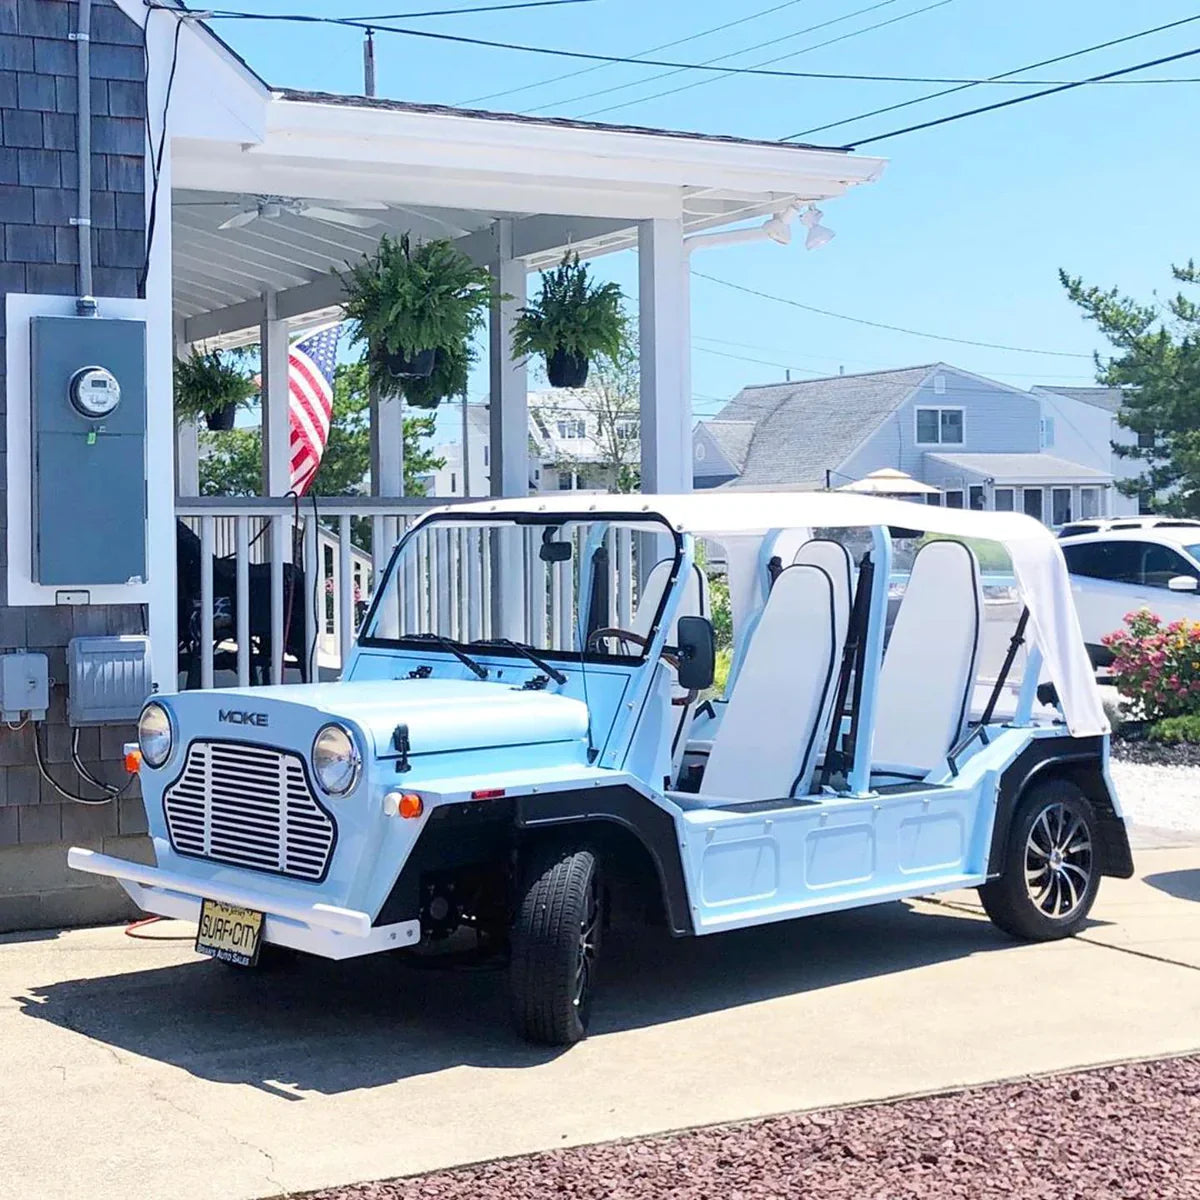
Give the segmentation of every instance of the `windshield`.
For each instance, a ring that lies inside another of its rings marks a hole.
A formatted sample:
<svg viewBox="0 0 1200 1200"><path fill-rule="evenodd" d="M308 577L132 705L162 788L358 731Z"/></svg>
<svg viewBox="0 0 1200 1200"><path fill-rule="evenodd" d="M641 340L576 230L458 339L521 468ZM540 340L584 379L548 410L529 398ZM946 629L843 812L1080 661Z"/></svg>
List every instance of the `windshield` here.
<svg viewBox="0 0 1200 1200"><path fill-rule="evenodd" d="M1196 543L1183 546L1184 551L1196 562L1200 562L1200 543Z"/></svg>
<svg viewBox="0 0 1200 1200"><path fill-rule="evenodd" d="M364 626L360 644L394 646L417 640L448 639L461 647L487 645L489 653L518 654L522 646L549 656L587 657L642 659L646 640L657 627L671 566L678 567L679 540L660 519L605 518L600 514L553 517L552 521L524 513L519 521L462 519L450 514L426 521L407 537L393 557Z"/></svg>

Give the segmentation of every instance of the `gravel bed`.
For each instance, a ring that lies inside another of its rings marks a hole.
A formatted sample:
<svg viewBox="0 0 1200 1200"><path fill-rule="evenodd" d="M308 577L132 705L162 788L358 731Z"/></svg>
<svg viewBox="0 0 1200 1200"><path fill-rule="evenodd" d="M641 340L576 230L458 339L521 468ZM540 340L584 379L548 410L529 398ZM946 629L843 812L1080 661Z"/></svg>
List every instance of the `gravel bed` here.
<svg viewBox="0 0 1200 1200"><path fill-rule="evenodd" d="M1120 760L1114 757L1110 763L1110 770L1122 809L1129 821L1135 825L1176 832L1200 834L1200 767L1155 765Z"/></svg>
<svg viewBox="0 0 1200 1200"><path fill-rule="evenodd" d="M1112 757L1117 760L1150 765L1183 766L1200 768L1200 743L1182 743L1176 744L1128 738L1114 737L1111 743Z"/></svg>
<svg viewBox="0 0 1200 1200"><path fill-rule="evenodd" d="M1026 1200L1196 1200L1200 1195L1200 1057L1119 1066L1082 1073L975 1089L952 1095L784 1117L663 1136L551 1152L413 1178L329 1189L312 1194L311 1200L544 1200L549 1197L598 1200L923 1200L1022 1198Z"/></svg>

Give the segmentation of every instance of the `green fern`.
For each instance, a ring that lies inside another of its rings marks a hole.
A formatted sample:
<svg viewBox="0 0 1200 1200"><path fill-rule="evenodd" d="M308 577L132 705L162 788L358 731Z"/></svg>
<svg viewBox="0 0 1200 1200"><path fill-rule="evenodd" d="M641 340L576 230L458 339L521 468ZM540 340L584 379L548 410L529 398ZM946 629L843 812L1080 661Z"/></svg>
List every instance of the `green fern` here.
<svg viewBox="0 0 1200 1200"><path fill-rule="evenodd" d="M588 266L580 264L577 254L568 252L557 268L541 274L541 293L520 310L513 329L512 350L514 359L538 353L548 357L559 351L586 358L599 354L614 358L618 356L626 336L627 323L623 308L623 292L615 282L599 284L590 279Z"/></svg>

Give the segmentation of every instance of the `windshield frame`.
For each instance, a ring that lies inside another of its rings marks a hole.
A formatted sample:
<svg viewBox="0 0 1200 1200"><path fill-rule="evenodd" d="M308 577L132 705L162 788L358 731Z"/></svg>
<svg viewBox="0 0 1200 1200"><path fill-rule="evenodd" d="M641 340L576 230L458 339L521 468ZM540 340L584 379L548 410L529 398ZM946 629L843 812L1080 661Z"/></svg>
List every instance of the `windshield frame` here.
<svg viewBox="0 0 1200 1200"><path fill-rule="evenodd" d="M663 622L664 614L676 590L685 558L684 531L672 525L662 513L648 509L643 512L617 511L600 509L545 512L485 512L472 505L470 511L443 510L432 513L413 524L393 548L362 624L363 631L371 628L382 600L389 588L400 557L410 542L436 525L470 524L483 526L556 527L569 523L590 524L604 523L661 525L664 534L672 538L673 565L648 632L646 648L635 654L614 654L599 650L584 652L534 647L535 651L550 663L612 665L639 668L647 663ZM358 647L368 650L430 650L435 644L419 636L405 635L395 639L362 633L356 640ZM522 652L507 646L468 643L459 643L479 657L495 657L528 661Z"/></svg>

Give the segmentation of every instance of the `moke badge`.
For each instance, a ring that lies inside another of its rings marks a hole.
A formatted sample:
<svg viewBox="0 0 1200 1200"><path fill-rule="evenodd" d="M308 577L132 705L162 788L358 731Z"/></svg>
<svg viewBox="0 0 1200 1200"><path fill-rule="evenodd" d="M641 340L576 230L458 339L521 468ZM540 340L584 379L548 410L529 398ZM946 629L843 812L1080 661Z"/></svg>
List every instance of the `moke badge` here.
<svg viewBox="0 0 1200 1200"><path fill-rule="evenodd" d="M265 728L269 723L268 715L264 712L255 712L240 710L219 710L218 718L219 722L241 725L251 725Z"/></svg>

